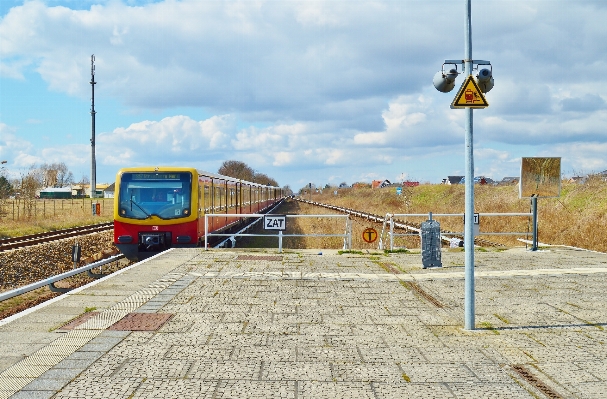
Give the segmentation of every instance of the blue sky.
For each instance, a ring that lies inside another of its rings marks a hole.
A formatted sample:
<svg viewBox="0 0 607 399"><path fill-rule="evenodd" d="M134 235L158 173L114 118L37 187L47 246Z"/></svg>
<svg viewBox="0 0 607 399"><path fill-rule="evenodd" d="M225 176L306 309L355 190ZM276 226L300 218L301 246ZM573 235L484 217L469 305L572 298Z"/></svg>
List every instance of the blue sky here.
<svg viewBox="0 0 607 399"><path fill-rule="evenodd" d="M297 190L310 182L320 185L381 179L407 179L438 183L448 175L464 175L464 112L448 107L464 77L458 77L455 90L447 94L436 92L431 81L445 59L463 59L465 0L342 1L104 1L100 0L32 1L1 0L0 5L0 160L7 160L3 173L17 178L34 165L64 161L76 178L90 175L90 56L95 53L95 81L97 182L112 182L118 169L138 165L185 165L215 173L223 161L237 159ZM486 95L490 107L474 111L475 174L498 179L519 174L521 156L561 156L563 173L570 176L607 170L607 2L550 0L472 1L473 58L492 61L496 87Z"/></svg>

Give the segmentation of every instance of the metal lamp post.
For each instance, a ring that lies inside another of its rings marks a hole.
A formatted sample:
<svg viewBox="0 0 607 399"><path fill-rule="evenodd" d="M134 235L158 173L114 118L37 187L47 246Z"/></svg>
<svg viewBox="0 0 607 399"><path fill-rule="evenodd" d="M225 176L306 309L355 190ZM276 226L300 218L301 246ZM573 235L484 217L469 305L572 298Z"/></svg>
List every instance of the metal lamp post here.
<svg viewBox="0 0 607 399"><path fill-rule="evenodd" d="M465 278L464 329L473 331L475 327L474 272L474 167L473 150L473 108L486 108L488 104L483 94L489 91L493 86L492 68L489 61L472 59L471 18L471 0L466 0L465 39L465 58L461 60L445 60L442 69L434 76L434 86L441 92L449 92L453 89L455 80L458 74L457 68L460 64L467 77L450 106L455 109L462 107L465 111L465 192L464 244L465 254ZM478 69L480 65L488 65L491 69L481 69L475 79L472 73L473 69ZM445 71L445 64L454 65L456 68Z"/></svg>

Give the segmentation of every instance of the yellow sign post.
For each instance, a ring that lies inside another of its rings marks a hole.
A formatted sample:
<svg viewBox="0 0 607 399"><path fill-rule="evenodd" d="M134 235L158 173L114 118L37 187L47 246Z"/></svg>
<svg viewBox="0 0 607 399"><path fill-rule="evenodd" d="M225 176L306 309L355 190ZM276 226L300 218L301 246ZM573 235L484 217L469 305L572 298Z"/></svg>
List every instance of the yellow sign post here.
<svg viewBox="0 0 607 399"><path fill-rule="evenodd" d="M489 105L478 85L473 75L469 75L460 88L451 105L451 109L466 108L487 108Z"/></svg>

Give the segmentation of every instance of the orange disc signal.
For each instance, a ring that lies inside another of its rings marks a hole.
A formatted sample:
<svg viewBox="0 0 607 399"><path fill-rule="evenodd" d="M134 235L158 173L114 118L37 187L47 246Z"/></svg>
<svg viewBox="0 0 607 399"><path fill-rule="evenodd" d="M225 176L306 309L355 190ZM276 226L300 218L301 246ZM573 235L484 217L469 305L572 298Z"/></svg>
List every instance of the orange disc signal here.
<svg viewBox="0 0 607 399"><path fill-rule="evenodd" d="M376 230L372 228L367 228L363 231L362 236L363 240L368 243L372 243L376 241L377 239L378 234Z"/></svg>

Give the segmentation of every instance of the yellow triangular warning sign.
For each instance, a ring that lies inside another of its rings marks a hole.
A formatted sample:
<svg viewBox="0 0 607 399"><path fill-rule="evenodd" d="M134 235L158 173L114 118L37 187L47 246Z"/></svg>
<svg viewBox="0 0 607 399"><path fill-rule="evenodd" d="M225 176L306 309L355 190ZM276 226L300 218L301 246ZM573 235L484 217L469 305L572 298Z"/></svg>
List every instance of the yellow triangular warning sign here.
<svg viewBox="0 0 607 399"><path fill-rule="evenodd" d="M485 108L489 106L473 75L469 75L460 88L450 107L452 108Z"/></svg>

